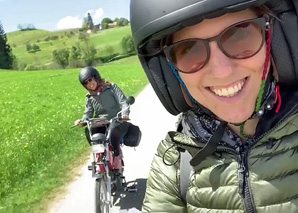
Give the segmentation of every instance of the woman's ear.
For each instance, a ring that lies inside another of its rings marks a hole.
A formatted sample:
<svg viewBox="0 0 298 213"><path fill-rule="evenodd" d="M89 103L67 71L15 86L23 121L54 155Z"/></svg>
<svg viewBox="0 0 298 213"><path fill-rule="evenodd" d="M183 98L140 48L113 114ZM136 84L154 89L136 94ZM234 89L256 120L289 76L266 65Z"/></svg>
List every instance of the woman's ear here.
<svg viewBox="0 0 298 213"><path fill-rule="evenodd" d="M195 106L191 100L190 99L187 93L184 88L180 85L182 92L182 93L187 104L191 107L195 107Z"/></svg>

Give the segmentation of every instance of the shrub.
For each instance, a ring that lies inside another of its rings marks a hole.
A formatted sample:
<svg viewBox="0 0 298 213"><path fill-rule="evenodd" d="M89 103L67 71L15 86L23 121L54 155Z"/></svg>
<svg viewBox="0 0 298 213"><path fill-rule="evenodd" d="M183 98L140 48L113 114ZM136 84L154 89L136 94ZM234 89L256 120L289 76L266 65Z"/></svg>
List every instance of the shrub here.
<svg viewBox="0 0 298 213"><path fill-rule="evenodd" d="M121 45L124 53L126 54L135 53L134 41L131 35L123 37L122 42L121 40Z"/></svg>
<svg viewBox="0 0 298 213"><path fill-rule="evenodd" d="M63 68L66 68L68 66L69 62L69 50L65 48L57 50L55 50L53 52L53 60Z"/></svg>

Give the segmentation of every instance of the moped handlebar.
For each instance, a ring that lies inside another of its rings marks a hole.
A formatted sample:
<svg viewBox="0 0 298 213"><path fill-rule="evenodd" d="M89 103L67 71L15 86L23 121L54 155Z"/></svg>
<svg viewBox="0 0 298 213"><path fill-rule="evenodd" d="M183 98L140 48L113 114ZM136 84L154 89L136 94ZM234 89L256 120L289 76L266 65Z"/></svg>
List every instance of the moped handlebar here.
<svg viewBox="0 0 298 213"><path fill-rule="evenodd" d="M74 124L71 128L78 126L79 124L86 125L88 125L87 126L92 124L96 125L101 126L111 123L115 120L122 121L127 121L131 119L127 118L123 118L120 116L121 114L122 113L130 108L130 107L133 103L134 105L135 99L133 96L129 96L126 100L126 103L129 105L117 113L116 117L109 119L107 114L103 114L101 115L97 118L90 118L86 120L82 121L78 124Z"/></svg>

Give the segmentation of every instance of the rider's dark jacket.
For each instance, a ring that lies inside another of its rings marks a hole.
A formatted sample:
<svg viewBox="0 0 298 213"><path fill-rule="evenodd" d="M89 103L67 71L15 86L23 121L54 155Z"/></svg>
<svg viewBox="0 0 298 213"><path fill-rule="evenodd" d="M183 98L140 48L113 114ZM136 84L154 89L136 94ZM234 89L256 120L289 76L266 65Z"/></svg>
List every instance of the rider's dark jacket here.
<svg viewBox="0 0 298 213"><path fill-rule="evenodd" d="M108 114L108 119L110 119L116 116L118 112L127 107L128 106L126 102L126 97L120 88L115 84L111 84L109 85L103 86L99 91L91 93L89 92L86 96L86 102L85 109L82 120L85 120L89 118L97 117L100 115L104 114ZM129 113L127 112L129 111L125 112L123 113Z"/></svg>
<svg viewBox="0 0 298 213"><path fill-rule="evenodd" d="M147 189L143 205L142 212L194 212L203 213L227 212L271 213L284 212L291 213L298 212L298 92L292 89L282 88L281 92L282 102L280 110L277 114L274 109L268 111L261 117L254 137L249 139L244 143L233 132L226 128L224 135L214 154L209 156L198 165L192 168L186 199L186 205L182 200L179 188L180 180L180 162L177 147L181 147L187 150L193 155L202 149L218 125L217 121L196 112L190 111L182 115L183 132L169 132L165 140L160 143L156 154L153 160L147 183Z"/></svg>

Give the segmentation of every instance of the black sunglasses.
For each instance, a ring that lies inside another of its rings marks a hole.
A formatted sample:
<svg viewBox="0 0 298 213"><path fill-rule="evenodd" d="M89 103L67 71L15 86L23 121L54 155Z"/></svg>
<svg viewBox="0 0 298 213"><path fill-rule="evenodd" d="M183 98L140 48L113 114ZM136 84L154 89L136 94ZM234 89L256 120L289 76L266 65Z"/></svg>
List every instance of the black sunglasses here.
<svg viewBox="0 0 298 213"><path fill-rule="evenodd" d="M87 80L83 83L86 85L93 80L93 77L86 79Z"/></svg>
<svg viewBox="0 0 298 213"><path fill-rule="evenodd" d="M168 61L173 64L178 71L185 73L193 73L198 71L204 67L208 63L210 56L210 49L209 42L216 41L218 46L225 55L233 59L246 59L252 57L258 53L262 47L265 40L265 31L270 28L269 16L264 16L264 17L247 20L236 23L226 28L218 35L208 39L192 38L179 41L169 45L164 45L162 49Z"/></svg>

